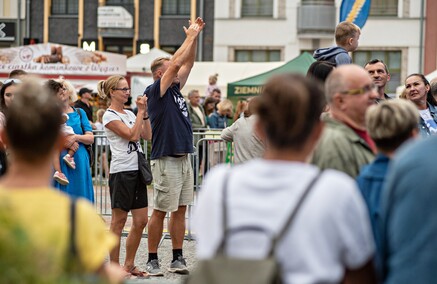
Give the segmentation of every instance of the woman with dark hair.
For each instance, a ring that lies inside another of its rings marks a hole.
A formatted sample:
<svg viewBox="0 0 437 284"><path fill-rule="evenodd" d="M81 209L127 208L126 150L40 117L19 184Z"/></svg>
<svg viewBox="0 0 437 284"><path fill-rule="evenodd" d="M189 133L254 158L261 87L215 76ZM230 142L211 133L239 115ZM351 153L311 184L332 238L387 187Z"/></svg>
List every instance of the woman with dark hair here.
<svg viewBox="0 0 437 284"><path fill-rule="evenodd" d="M321 82L322 83L324 83L326 79L331 72L333 70L334 70L335 66L333 63L326 61L314 61L310 66L307 72L306 77L310 79L315 79Z"/></svg>
<svg viewBox="0 0 437 284"><path fill-rule="evenodd" d="M8 108L11 104L14 98L15 93L17 88L22 82L21 80L12 78L13 79L8 79L4 81L0 89L0 132L4 128L6 123L5 116ZM8 165L7 157L5 147L0 137L0 176L6 172Z"/></svg>
<svg viewBox="0 0 437 284"><path fill-rule="evenodd" d="M433 96L432 96L430 84L423 74L414 73L406 77L405 83L405 87L406 95L407 99L414 103L418 109L420 114L419 130L422 137L426 137L428 136L437 134L437 108L436 110L437 103Z"/></svg>
<svg viewBox="0 0 437 284"><path fill-rule="evenodd" d="M353 179L335 170L326 170L322 173L316 166L305 163L317 143L323 128L320 118L325 102L324 92L316 84L300 75L292 74L283 74L272 77L266 84L261 95L257 112L258 118L255 124L256 134L265 141L266 148L262 159L255 159L229 169L229 165L222 165L215 168L206 176L199 198L194 221L197 244L197 253L200 260L213 258L220 244L226 244L223 249L224 254L234 258L255 259L265 259L273 243L273 255L281 269L282 283L341 283L375 283L372 262L374 246L365 205ZM284 226L294 213L291 226ZM284 234L279 238L280 232L285 228Z"/></svg>
<svg viewBox="0 0 437 284"><path fill-rule="evenodd" d="M0 98L0 107L2 112L4 113L8 107L9 107L12 102L16 88L20 83L21 85L21 80L17 79L8 79L4 81L2 87L1 85Z"/></svg>
<svg viewBox="0 0 437 284"><path fill-rule="evenodd" d="M204 101L203 106L206 118L206 124L209 125L208 121L209 119L209 115L213 113L215 110L216 105L218 102L215 98L211 97L206 97Z"/></svg>

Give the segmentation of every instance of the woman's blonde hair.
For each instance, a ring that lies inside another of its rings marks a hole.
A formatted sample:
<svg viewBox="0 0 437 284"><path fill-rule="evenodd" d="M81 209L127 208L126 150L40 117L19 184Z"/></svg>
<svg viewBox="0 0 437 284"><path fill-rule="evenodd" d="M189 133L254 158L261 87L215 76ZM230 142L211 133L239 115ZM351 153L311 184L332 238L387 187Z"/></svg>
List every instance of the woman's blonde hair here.
<svg viewBox="0 0 437 284"><path fill-rule="evenodd" d="M225 99L223 100L217 104L217 108L219 112L231 111L233 110L233 106L232 102L228 99Z"/></svg>
<svg viewBox="0 0 437 284"><path fill-rule="evenodd" d="M66 90L65 92L69 95L70 101L70 102L74 102L78 100L77 92L76 91L74 87L71 83L70 81L63 79L57 79L56 81L60 82L59 83L63 84L64 88L66 88Z"/></svg>
<svg viewBox="0 0 437 284"><path fill-rule="evenodd" d="M419 114L415 105L410 100L395 99L382 102L380 104L371 106L366 113L366 125L369 134L379 149L383 151L394 151L404 142L412 136L413 130L418 128L419 118Z"/></svg>
<svg viewBox="0 0 437 284"><path fill-rule="evenodd" d="M117 88L119 82L123 80L127 80L123 76L119 75L113 75L104 80L99 81L97 85L97 91L100 98L104 99L108 98L110 99L111 97L111 93L109 92L115 88Z"/></svg>
<svg viewBox="0 0 437 284"><path fill-rule="evenodd" d="M98 122L102 122L102 118L106 110L104 109L98 109L96 113L96 117Z"/></svg>

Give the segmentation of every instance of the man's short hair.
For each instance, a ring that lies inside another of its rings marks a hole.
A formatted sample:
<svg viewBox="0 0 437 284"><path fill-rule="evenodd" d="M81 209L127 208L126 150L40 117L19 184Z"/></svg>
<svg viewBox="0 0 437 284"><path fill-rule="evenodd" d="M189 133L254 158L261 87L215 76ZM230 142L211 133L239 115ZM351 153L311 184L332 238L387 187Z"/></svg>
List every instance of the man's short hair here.
<svg viewBox="0 0 437 284"><path fill-rule="evenodd" d="M360 28L356 25L350 22L344 21L345 22L341 22L336 26L335 33L335 38L337 45L342 46L346 45L349 38L355 37L356 35L361 33L361 32Z"/></svg>
<svg viewBox="0 0 437 284"><path fill-rule="evenodd" d="M413 103L407 100L389 100L373 106L369 107L366 113L366 126L370 136L380 150L385 151L394 151L404 142L411 137L412 131L418 127L419 119L419 114L417 109Z"/></svg>
<svg viewBox="0 0 437 284"><path fill-rule="evenodd" d="M221 94L221 90L218 88L214 88L212 91L212 93L216 92L220 94Z"/></svg>
<svg viewBox="0 0 437 284"><path fill-rule="evenodd" d="M326 102L331 103L333 98L335 94L344 90L346 86L347 82L346 82L344 74L336 69L334 69L328 76L325 82L325 90Z"/></svg>
<svg viewBox="0 0 437 284"><path fill-rule="evenodd" d="M384 68L387 74L389 74L389 72L387 66L384 62L385 61L383 61L379 59L373 59L371 60L364 65L364 69L367 65L373 65L377 63L382 63L384 66Z"/></svg>
<svg viewBox="0 0 437 284"><path fill-rule="evenodd" d="M170 60L170 58L168 57L160 57L156 59L151 63L151 71L153 75L164 63L165 62Z"/></svg>
<svg viewBox="0 0 437 284"><path fill-rule="evenodd" d="M195 93L199 93L199 91L195 89L191 90L188 92L188 98L192 97Z"/></svg>

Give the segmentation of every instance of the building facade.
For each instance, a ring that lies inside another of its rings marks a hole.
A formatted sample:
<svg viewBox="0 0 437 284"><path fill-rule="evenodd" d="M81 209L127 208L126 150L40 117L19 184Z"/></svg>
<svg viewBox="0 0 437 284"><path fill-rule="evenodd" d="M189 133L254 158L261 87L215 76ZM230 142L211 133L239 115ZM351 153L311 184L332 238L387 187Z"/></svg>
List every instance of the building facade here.
<svg viewBox="0 0 437 284"><path fill-rule="evenodd" d="M338 20L340 0L86 0L0 0L0 30L7 36L0 35L0 48L31 43L41 43L50 42L125 54L129 56L155 46L171 53L180 46L184 38L183 27L188 25L187 20L200 16L204 18L207 25L199 40L197 61L210 61L252 62L261 61L288 61L305 51L312 52L318 48L334 45L333 33ZM367 22L363 28L358 49L352 54L354 63L364 65L369 59L378 58L384 60L388 66L392 77L388 90L392 93L408 74L416 72L430 73L437 68L437 18L432 16L437 12L437 1L423 0L372 0L371 12Z"/></svg>
<svg viewBox="0 0 437 284"><path fill-rule="evenodd" d="M339 18L339 9L342 1L328 0L215 0L214 61L286 61L295 57L304 51L312 52L317 48L331 46L335 44L333 33ZM437 52L436 20L427 20L433 18L432 14L437 12L437 5L436 1L384 0L372 0L370 15L362 31L358 49L352 55L354 63L363 65L370 60L376 58L382 59L388 65L391 75L388 91L393 93L407 75L416 72L430 73L437 68L436 56Z"/></svg>
<svg viewBox="0 0 437 284"><path fill-rule="evenodd" d="M202 16L206 19L208 28L204 32L198 46L199 54L198 60L205 61L212 61L212 54L214 26L213 21L214 9L213 0L90 0L0 0L0 12L0 20L9 22L16 28L18 15L17 10L21 3L21 17L20 26L21 36L16 33L13 41L0 41L0 47L14 46L29 43L43 43L50 42L124 54L130 56L139 53L146 45L148 48L157 47L172 53L181 45L185 37L183 26L188 26L188 19L193 19L197 16Z"/></svg>

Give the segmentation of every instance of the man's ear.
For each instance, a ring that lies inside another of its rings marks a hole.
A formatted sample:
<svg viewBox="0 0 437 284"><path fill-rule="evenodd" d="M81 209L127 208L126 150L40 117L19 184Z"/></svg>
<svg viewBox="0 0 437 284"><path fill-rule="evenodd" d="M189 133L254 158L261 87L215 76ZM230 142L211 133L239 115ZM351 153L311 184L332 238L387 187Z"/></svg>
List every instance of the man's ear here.
<svg viewBox="0 0 437 284"><path fill-rule="evenodd" d="M391 76L388 72L387 77L387 82L390 81L391 77Z"/></svg>
<svg viewBox="0 0 437 284"><path fill-rule="evenodd" d="M343 95L339 93L336 93L332 98L332 103L331 105L335 108L342 110L344 105L345 100Z"/></svg>

